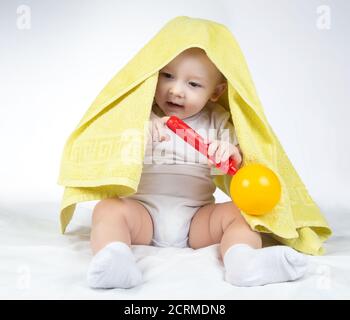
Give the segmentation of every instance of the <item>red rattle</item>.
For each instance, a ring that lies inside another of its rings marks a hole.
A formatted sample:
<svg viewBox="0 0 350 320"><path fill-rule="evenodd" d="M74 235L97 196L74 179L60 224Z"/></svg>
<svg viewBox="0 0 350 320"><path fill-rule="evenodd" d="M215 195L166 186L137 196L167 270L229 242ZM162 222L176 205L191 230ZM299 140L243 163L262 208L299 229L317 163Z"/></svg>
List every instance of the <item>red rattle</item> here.
<svg viewBox="0 0 350 320"><path fill-rule="evenodd" d="M281 185L279 180L275 173L268 168L260 164L249 164L237 170L233 156L226 161L217 164L213 156L207 154L209 144L204 143L204 139L182 120L175 116L170 116L166 124L172 131L213 162L217 168L230 175L234 176L231 181L230 188L231 198L240 209L245 212L252 215L262 215L272 210L279 201L281 194Z"/></svg>

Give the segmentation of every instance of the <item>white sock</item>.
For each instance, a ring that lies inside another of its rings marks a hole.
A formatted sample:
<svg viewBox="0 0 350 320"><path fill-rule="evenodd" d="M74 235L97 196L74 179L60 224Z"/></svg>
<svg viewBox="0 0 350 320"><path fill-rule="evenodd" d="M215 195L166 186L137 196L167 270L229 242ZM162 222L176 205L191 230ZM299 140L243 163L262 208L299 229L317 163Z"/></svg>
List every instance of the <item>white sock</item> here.
<svg viewBox="0 0 350 320"><path fill-rule="evenodd" d="M87 280L90 287L95 288L129 288L137 285L142 282L142 274L137 265L134 255L128 245L122 242L112 242L99 251L93 258L90 264L87 274Z"/></svg>
<svg viewBox="0 0 350 320"><path fill-rule="evenodd" d="M223 260L226 271L225 280L236 286L256 286L279 282L295 280L301 277L305 274L307 267L307 259L306 255L302 254L287 246L275 246L258 249L255 249L246 244L237 244L229 248L226 252Z"/></svg>

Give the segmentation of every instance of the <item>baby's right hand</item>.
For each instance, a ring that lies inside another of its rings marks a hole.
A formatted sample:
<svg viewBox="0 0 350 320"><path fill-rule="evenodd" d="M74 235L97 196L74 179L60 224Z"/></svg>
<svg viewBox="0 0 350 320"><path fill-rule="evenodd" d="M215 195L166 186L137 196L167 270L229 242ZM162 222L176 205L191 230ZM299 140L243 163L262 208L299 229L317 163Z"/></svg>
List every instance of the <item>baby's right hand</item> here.
<svg viewBox="0 0 350 320"><path fill-rule="evenodd" d="M151 127L152 133L152 140L155 142L168 141L170 140L170 136L169 135L165 133L166 123L166 122L170 117L168 116L167 116L160 118L152 119L152 129Z"/></svg>

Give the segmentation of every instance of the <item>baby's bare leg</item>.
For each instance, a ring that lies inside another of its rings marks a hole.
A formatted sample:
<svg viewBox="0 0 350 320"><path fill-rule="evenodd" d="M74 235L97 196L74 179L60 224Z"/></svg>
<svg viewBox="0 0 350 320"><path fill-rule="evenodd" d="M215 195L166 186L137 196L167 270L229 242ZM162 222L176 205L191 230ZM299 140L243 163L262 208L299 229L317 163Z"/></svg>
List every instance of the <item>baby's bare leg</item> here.
<svg viewBox="0 0 350 320"><path fill-rule="evenodd" d="M224 203L210 204L202 207L197 211L192 220L189 235L189 243L191 247L195 249L208 246L213 244L220 243L220 248L221 256L223 257L228 248L235 244L244 243L249 245L254 248L261 248L262 242L260 234L252 230L241 214L239 210L232 201Z"/></svg>
<svg viewBox="0 0 350 320"><path fill-rule="evenodd" d="M153 225L152 220L146 208L136 201L136 200L124 198L111 198L99 201L93 210L91 237L91 247L94 254L95 254L108 244L117 241L123 242L130 246L132 244L140 244L149 245L151 242L153 234Z"/></svg>
<svg viewBox="0 0 350 320"><path fill-rule="evenodd" d="M91 237L91 245L94 256L90 264L87 276L89 286L95 288L129 288L141 284L142 280L142 274L136 263L136 261L130 247L131 244L142 244L146 245L150 244L153 234L153 225L152 220L147 210L139 203L136 200L123 198L113 198L100 201L95 207L93 214Z"/></svg>

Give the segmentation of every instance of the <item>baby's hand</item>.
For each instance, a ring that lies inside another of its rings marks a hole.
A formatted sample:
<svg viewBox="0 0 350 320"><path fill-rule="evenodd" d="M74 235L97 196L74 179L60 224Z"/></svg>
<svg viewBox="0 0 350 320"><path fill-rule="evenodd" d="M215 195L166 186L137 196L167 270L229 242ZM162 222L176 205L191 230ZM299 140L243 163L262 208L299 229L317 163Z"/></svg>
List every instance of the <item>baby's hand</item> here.
<svg viewBox="0 0 350 320"><path fill-rule="evenodd" d="M155 142L168 141L170 140L170 136L169 135L165 133L166 121L170 118L169 116L165 116L165 117L153 119L152 122L152 129L151 127L152 133L152 140Z"/></svg>
<svg viewBox="0 0 350 320"><path fill-rule="evenodd" d="M235 168L239 168L242 162L242 155L238 145L236 146L232 144L227 141L214 140L210 141L207 140L204 142L209 144L208 151L208 155L213 157L214 158L216 163L224 162L226 161L232 156L235 162ZM213 166L215 164L210 160L208 158L208 163L209 167Z"/></svg>

